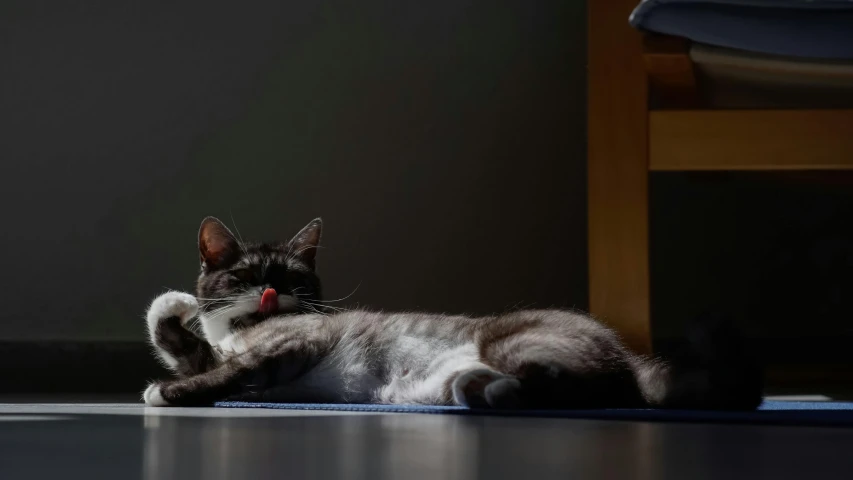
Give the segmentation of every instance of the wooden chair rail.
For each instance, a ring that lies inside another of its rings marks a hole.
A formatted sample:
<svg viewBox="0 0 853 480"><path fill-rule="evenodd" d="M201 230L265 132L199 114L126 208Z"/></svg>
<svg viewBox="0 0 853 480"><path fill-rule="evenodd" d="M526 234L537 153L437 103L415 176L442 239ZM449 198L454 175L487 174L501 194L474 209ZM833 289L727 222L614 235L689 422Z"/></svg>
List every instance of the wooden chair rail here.
<svg viewBox="0 0 853 480"><path fill-rule="evenodd" d="M853 110L687 110L683 111L649 111L649 170L654 171L771 170L832 170L853 169Z"/></svg>

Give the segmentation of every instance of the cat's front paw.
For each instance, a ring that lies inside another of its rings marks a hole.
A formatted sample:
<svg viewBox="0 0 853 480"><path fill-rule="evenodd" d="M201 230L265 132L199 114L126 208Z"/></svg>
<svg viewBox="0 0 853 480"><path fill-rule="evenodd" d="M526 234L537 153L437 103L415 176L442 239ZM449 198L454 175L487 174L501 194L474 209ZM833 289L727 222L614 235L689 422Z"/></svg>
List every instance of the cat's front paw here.
<svg viewBox="0 0 853 480"><path fill-rule="evenodd" d="M163 398L161 387L161 384L155 382L149 385L143 393L143 400L146 406L155 407L167 407L171 405Z"/></svg>
<svg viewBox="0 0 853 480"><path fill-rule="evenodd" d="M174 317L179 317L182 324L192 318L197 314L199 306L198 302L194 296L187 293L175 291L170 291L161 295L154 300L148 310L147 319L149 327L152 331L158 322L162 320Z"/></svg>

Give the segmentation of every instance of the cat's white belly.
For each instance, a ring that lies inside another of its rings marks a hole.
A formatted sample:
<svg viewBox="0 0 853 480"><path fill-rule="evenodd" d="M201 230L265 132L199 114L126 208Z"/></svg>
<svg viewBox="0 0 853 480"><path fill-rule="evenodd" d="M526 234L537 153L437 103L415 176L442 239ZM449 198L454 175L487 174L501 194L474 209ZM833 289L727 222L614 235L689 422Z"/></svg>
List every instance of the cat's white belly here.
<svg viewBox="0 0 853 480"><path fill-rule="evenodd" d="M405 370L399 375L392 377L391 381L377 392L377 400L382 403L405 404L440 404L445 403L449 400L447 391L450 380L463 371L487 368L480 360L478 349L474 343L465 343L458 346L447 349L431 360L426 368L422 370Z"/></svg>
<svg viewBox="0 0 853 480"><path fill-rule="evenodd" d="M299 398L305 396L301 401L308 401L314 398L321 398L325 401L361 403L374 402L376 392L384 383L368 369L365 362L356 360L359 356L350 351L337 351L300 376L270 388L283 391L286 398ZM250 349L251 345L242 334L238 332L227 336L216 344L217 352L224 358L242 354Z"/></svg>
<svg viewBox="0 0 853 480"><path fill-rule="evenodd" d="M448 401L448 385L460 372L488 368L480 361L479 350L473 342L459 344L444 340L401 335L384 360L387 368L382 379L369 367L367 353L354 343L342 342L343 347L336 350L298 378L273 387L306 399L317 398L332 402L402 404L442 404ZM217 351L225 358L245 353L251 346L239 332L227 336L217 343Z"/></svg>

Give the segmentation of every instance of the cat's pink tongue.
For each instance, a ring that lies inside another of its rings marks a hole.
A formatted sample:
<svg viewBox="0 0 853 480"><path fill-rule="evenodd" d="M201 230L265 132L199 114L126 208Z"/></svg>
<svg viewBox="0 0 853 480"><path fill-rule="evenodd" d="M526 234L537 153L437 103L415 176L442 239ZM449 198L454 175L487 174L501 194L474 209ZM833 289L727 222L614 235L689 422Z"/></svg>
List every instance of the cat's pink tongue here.
<svg viewBox="0 0 853 480"><path fill-rule="evenodd" d="M268 288L263 292L261 300L259 309L259 313L266 315L274 313L278 308L278 304L277 293L273 288Z"/></svg>

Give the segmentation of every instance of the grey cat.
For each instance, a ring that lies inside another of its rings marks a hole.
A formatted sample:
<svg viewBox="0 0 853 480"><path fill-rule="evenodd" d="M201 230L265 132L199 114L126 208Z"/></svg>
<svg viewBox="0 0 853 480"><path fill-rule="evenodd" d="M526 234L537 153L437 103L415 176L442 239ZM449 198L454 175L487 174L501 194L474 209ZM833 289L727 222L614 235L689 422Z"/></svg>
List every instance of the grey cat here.
<svg viewBox="0 0 853 480"><path fill-rule="evenodd" d="M563 310L524 310L498 315L474 317L421 313L383 313L361 310L343 311L327 308L321 298L321 283L315 272L315 257L323 223L316 218L287 243L243 243L215 218L204 219L198 235L202 268L197 283L197 295L169 291L154 300L147 314L149 336L157 355L178 377L150 384L142 396L149 406L205 406L224 399L287 402L370 403L448 405L504 409L526 408L542 409L645 407L731 409L755 409L761 400L761 375L734 335L724 329L710 330L679 357L668 361L631 354L614 331L587 315ZM200 323L200 333L191 327Z"/></svg>

